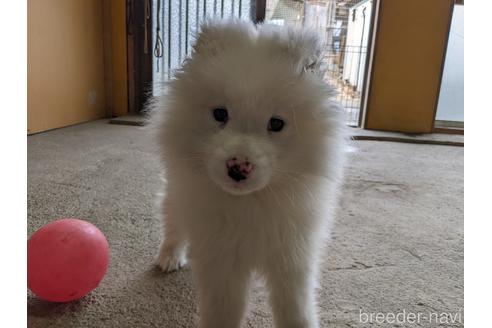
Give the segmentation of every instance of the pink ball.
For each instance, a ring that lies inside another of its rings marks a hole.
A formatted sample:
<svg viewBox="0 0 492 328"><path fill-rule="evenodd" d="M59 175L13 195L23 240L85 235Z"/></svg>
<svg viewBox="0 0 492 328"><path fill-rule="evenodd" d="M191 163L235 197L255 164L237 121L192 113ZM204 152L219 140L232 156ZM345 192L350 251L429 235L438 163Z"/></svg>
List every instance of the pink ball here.
<svg viewBox="0 0 492 328"><path fill-rule="evenodd" d="M45 225L33 234L28 241L27 248L27 277L28 288L41 299L56 302L66 302L81 298L97 287L107 271L109 260L109 245L104 235L97 227L90 223L79 219L68 218L58 220Z"/></svg>

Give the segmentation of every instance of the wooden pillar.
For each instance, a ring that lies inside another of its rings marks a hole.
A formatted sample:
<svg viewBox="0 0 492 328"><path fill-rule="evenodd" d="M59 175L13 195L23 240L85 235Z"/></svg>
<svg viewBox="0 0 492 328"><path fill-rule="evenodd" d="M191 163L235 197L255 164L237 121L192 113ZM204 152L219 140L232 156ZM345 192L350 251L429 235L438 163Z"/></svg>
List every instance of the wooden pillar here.
<svg viewBox="0 0 492 328"><path fill-rule="evenodd" d="M126 0L103 0L104 23L105 79L105 86L107 99L106 103L108 116L120 116L127 115L128 111L128 82L127 59L126 7Z"/></svg>
<svg viewBox="0 0 492 328"><path fill-rule="evenodd" d="M449 31L452 15L454 0L381 0L379 12L378 26L374 46L374 55L371 73L364 127L370 129L416 133L428 133L432 132L439 93Z"/></svg>

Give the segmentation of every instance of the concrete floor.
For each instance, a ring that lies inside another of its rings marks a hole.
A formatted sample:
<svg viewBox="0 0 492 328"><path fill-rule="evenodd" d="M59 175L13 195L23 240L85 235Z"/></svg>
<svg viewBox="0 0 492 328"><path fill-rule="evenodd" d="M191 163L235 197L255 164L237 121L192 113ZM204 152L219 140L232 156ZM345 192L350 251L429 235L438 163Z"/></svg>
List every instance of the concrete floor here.
<svg viewBox="0 0 492 328"><path fill-rule="evenodd" d="M321 327L463 327L463 311L463 147L403 144L390 142L355 141L350 156L339 214L334 228L333 239L325 255L318 294ZM161 238L159 221L154 214L154 195L159 190L158 158L153 145L140 127L107 124L107 120L101 120L28 137L28 235L49 221L63 217L78 217L93 222L106 234L111 248L111 263L107 274L98 289L79 301L67 304L53 304L39 301L28 292L28 327L193 327L197 316L195 292L191 272L187 270L165 275L150 265ZM258 281L254 286L244 327L272 327L272 320L263 285ZM398 325L392 323L392 313L403 318L403 311L407 322ZM412 313L420 316L419 325L410 323ZM377 311L387 315L382 321L375 318ZM364 323L372 312L373 324Z"/></svg>

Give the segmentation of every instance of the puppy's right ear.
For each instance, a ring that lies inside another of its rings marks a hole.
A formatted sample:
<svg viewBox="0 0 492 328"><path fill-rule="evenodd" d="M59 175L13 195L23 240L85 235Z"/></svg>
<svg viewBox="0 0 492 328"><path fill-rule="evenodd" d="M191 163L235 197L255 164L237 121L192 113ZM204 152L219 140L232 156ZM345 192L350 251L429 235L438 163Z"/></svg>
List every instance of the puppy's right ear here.
<svg viewBox="0 0 492 328"><path fill-rule="evenodd" d="M226 20L207 20L202 24L196 41L193 47L194 53L200 55L205 54L214 56L218 54L234 43L248 37L253 37L255 30L254 25L251 23L237 19L228 19Z"/></svg>
<svg viewBox="0 0 492 328"><path fill-rule="evenodd" d="M196 41L193 48L195 54L202 54L206 53L211 54L216 54L223 46L223 40L221 37L221 30L219 24L212 24L209 20L202 25Z"/></svg>

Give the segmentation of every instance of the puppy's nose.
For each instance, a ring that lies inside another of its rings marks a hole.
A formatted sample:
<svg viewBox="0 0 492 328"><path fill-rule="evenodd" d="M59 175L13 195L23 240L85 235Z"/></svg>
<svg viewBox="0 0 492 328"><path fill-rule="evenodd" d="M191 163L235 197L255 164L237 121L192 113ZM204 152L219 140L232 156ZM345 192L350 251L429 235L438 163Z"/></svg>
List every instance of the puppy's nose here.
<svg viewBox="0 0 492 328"><path fill-rule="evenodd" d="M247 179L253 170L253 164L249 162L246 157L244 160L236 158L238 157L233 157L226 162L228 172L228 176L232 179L237 182Z"/></svg>

